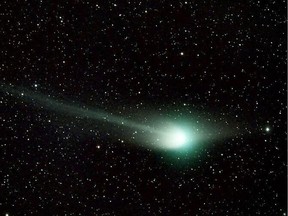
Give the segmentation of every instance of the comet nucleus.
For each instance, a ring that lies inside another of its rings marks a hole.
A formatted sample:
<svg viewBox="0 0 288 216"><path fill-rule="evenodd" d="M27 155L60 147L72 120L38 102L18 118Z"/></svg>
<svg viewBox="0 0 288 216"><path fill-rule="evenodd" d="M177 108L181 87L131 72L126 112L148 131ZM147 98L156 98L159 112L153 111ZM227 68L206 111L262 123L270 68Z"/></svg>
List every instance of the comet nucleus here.
<svg viewBox="0 0 288 216"><path fill-rule="evenodd" d="M159 144L158 147L160 147L164 149L169 149L173 150L180 149L187 147L189 145L191 145L192 138L190 135L187 131L177 127L170 127L167 129L168 128L161 130L165 132L161 132L163 133L159 134L159 138L157 140Z"/></svg>

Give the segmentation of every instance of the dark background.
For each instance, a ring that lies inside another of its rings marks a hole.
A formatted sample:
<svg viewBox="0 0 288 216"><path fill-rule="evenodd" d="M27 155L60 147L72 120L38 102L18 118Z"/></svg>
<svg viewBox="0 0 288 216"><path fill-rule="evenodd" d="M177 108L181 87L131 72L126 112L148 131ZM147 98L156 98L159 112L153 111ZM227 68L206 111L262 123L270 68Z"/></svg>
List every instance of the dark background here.
<svg viewBox="0 0 288 216"><path fill-rule="evenodd" d="M137 142L130 137L123 141L121 136L122 128L114 135L103 130L100 123L72 117L42 109L34 103L26 103L19 97L12 97L1 88L1 157L0 214L19 215L207 215L261 215L286 216L286 149L287 145L286 80L286 1L170 1L108 1L104 2L82 1L1 1L0 6L1 51L0 66L2 85L18 86L76 104L83 104L130 118L139 111L144 120L152 110L164 117L182 119L192 110L209 117L217 124L224 120L218 116L232 120L240 132L233 138L212 142L209 148L202 148L190 158L185 155L167 157L168 153L137 147ZM265 131L266 126L270 128L269 132Z"/></svg>

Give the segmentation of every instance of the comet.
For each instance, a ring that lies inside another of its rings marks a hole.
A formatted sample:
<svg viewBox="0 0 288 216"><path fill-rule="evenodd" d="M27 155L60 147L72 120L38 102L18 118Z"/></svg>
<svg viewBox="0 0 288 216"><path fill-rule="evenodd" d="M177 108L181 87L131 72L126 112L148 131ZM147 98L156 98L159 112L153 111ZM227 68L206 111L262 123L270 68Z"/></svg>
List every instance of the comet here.
<svg viewBox="0 0 288 216"><path fill-rule="evenodd" d="M166 150L174 150L188 148L194 145L202 139L206 138L209 131L204 130L200 131L197 127L189 126L182 126L171 121L161 120L161 124L158 126L152 126L134 121L120 116L114 115L108 112L95 108L81 107L58 99L48 95L46 95L23 88L15 87L2 84L0 88L2 92L26 102L58 114L67 115L74 117L79 117L107 123L112 127L116 125L123 128L123 129L128 128L139 131L143 134L137 138L140 140L135 140L136 143L144 143L148 148Z"/></svg>

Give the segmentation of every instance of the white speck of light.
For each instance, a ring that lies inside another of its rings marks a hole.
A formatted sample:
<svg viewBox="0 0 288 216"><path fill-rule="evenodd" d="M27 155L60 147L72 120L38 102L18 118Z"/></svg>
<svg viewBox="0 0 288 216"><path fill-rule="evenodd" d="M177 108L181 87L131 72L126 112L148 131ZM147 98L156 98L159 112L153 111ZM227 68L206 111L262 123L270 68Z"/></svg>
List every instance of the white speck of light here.
<svg viewBox="0 0 288 216"><path fill-rule="evenodd" d="M8 212L7 214L6 212L5 216L9 216Z"/></svg>
<svg viewBox="0 0 288 216"><path fill-rule="evenodd" d="M180 55L183 56L184 54L184 52L181 52Z"/></svg>
<svg viewBox="0 0 288 216"><path fill-rule="evenodd" d="M269 132L270 130L269 126L268 128L267 126L265 129L266 132Z"/></svg>

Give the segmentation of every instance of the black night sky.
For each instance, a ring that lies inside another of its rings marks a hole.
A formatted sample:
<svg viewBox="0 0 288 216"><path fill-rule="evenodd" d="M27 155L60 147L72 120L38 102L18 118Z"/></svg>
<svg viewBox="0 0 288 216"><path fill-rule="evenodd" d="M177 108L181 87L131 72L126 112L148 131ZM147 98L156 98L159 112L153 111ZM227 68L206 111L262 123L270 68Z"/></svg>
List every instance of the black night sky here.
<svg viewBox="0 0 288 216"><path fill-rule="evenodd" d="M287 9L285 0L275 1L159 1L153 0L125 1L85 1L5 0L0 2L0 33L1 37L0 70L1 137L0 142L0 216L25 215L158 215L199 215L215 216L252 215L286 216L287 166L287 92L286 51ZM162 144L168 148L154 148L159 136L169 124L192 125L194 130L186 128L190 136L200 138L187 141L187 134L176 134L176 142L171 133ZM148 134L149 126L156 128L158 135ZM104 113L96 117L100 111Z"/></svg>

